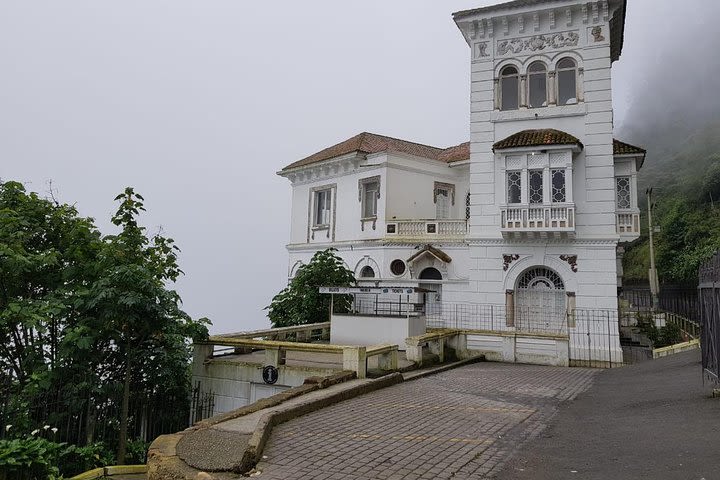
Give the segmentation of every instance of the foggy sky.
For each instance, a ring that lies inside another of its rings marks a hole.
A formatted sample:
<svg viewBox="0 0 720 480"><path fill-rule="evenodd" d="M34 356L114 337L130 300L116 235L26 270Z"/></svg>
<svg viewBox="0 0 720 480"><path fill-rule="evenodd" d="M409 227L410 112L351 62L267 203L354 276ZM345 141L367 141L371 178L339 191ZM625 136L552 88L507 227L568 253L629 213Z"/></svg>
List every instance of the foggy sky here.
<svg viewBox="0 0 720 480"><path fill-rule="evenodd" d="M129 185L145 196L148 212L143 222L152 232L160 228L182 248L180 263L186 273L177 286L192 317L208 316L214 322L213 333L267 326L264 308L286 281L290 207L290 183L274 174L283 166L364 130L443 147L469 139L469 49L451 19L451 12L498 2L490 0L417 0L291 1L255 2L231 0L16 1L0 0L0 179L26 182L28 189L45 193L51 179L59 200L76 204L81 214L94 217L105 234L113 231L109 219L116 206L111 199ZM684 0L680 10L672 0L629 0L624 54L612 69L616 131L628 119L640 121L627 113L658 64L669 62L665 51L694 60L693 49L669 48L674 41L696 46L717 16L706 12L708 5L717 10L715 0ZM717 55L701 60L718 62Z"/></svg>

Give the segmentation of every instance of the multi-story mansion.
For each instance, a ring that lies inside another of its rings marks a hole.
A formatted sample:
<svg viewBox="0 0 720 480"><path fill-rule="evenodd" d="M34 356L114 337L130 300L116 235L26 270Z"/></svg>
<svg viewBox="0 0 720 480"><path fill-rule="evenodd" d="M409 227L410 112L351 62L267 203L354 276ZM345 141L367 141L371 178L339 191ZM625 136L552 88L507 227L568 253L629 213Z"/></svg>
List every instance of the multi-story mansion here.
<svg viewBox="0 0 720 480"><path fill-rule="evenodd" d="M645 150L614 139L610 65L621 55L625 12L624 0L517 0L493 6L454 13L453 17L470 48L471 74L470 142L448 148L438 148L365 132L289 165L278 173L292 183L292 202L289 277L319 249L334 247L362 284L431 287L430 302L503 306L517 316L541 314L562 321L572 308L617 311L617 292L620 285L622 243L636 239L640 232L636 177L645 157Z"/></svg>

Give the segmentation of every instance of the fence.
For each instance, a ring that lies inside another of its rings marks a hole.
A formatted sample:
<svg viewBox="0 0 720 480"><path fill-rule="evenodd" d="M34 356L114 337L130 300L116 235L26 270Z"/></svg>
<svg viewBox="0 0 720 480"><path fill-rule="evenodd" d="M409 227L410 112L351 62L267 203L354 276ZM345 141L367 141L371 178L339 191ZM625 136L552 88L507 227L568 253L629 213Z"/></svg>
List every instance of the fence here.
<svg viewBox="0 0 720 480"><path fill-rule="evenodd" d="M427 326L431 328L440 328L496 332L512 332L517 335L567 337L569 344L570 365L606 368L623 364L623 352L620 343L618 316L617 310L605 310L575 309L563 312L553 308L527 307L517 307L509 311L505 305L478 304L442 302L437 310L426 313Z"/></svg>
<svg viewBox="0 0 720 480"><path fill-rule="evenodd" d="M79 389L76 382L65 382L65 384L33 395L31 399L23 400L14 395L9 391L3 391L0 399L0 439L22 430L28 432L48 425L58 430L51 436L54 441L83 445L99 442L112 446L118 442L122 392L121 388L108 392L95 392L89 389ZM128 420L128 438L150 442L159 435L175 432L188 427L190 399L159 392L151 396L141 395L132 396L130 400ZM6 432L5 425L13 425L14 429Z"/></svg>
<svg viewBox="0 0 720 480"><path fill-rule="evenodd" d="M720 384L720 252L716 252L714 256L702 265L699 270L699 280L698 293L700 322L703 328L701 340L702 367L707 377Z"/></svg>
<svg viewBox="0 0 720 480"><path fill-rule="evenodd" d="M677 314L692 320L697 320L699 316L699 311L698 292L696 286L662 285L658 297L658 306L660 310ZM652 310L652 296L649 287L639 286L625 286L622 291L621 298L627 300L633 310Z"/></svg>

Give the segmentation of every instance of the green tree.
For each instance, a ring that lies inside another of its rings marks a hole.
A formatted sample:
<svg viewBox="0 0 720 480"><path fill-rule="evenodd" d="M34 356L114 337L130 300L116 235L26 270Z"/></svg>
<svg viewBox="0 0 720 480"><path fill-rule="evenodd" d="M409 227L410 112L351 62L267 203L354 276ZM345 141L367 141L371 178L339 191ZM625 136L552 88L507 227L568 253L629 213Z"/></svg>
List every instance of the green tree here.
<svg viewBox="0 0 720 480"><path fill-rule="evenodd" d="M138 224L137 218L144 209L142 197L129 187L115 199L121 203L111 221L122 230L118 234L105 237L98 263L99 273L97 280L91 285L83 299L83 303L89 313L86 325L88 332L99 332L100 337L109 340L111 354L111 362L122 377L122 394L117 461L124 464L126 454L129 402L133 384L145 384L145 388L153 388L158 378L150 374L154 365L182 366L186 369L189 359L189 351L185 338L201 339L207 336L206 320L193 321L181 308L181 299L176 291L166 288L166 284L174 282L182 273L177 262L177 249L173 240L158 234L151 238L146 235L145 228Z"/></svg>
<svg viewBox="0 0 720 480"><path fill-rule="evenodd" d="M288 286L276 295L268 307L268 316L274 328L323 322L329 321L330 295L319 293L318 289L322 286L352 286L356 284L356 280L352 271L347 268L340 257L335 254L336 250L332 248L316 252L309 263L300 267ZM347 303L347 297L341 296L335 296L335 302Z"/></svg>

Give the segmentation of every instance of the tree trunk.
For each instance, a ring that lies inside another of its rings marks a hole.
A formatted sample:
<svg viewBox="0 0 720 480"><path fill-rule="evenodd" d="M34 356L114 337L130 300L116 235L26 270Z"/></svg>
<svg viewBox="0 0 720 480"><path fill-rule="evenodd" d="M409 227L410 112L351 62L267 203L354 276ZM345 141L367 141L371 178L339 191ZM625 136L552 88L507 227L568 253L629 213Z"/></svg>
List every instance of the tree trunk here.
<svg viewBox="0 0 720 480"><path fill-rule="evenodd" d="M124 465L125 461L127 442L128 419L129 409L130 386L131 374L131 367L130 356L128 353L128 358L126 363L126 367L121 412L119 429L119 441L117 457L117 465Z"/></svg>

